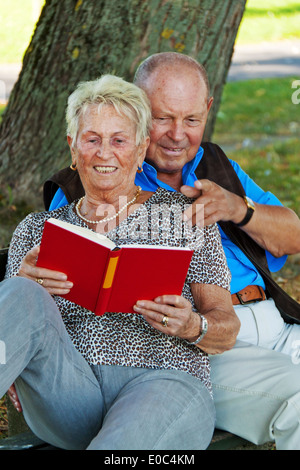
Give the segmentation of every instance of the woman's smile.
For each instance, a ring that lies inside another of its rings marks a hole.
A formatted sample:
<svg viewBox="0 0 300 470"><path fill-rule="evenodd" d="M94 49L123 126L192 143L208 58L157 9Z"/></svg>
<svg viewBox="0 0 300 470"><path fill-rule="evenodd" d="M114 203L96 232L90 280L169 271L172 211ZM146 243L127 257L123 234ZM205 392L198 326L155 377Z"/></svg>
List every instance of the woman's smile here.
<svg viewBox="0 0 300 470"><path fill-rule="evenodd" d="M115 172L116 170L117 172L117 167L113 166L104 166L96 165L98 166L94 166L94 168L98 173L105 174L110 174Z"/></svg>

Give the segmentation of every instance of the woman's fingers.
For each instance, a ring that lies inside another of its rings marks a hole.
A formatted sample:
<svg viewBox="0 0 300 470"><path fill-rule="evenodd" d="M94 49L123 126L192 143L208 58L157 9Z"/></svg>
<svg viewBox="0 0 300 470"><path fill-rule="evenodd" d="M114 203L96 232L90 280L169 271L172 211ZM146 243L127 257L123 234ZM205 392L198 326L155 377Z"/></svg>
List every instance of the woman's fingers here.
<svg viewBox="0 0 300 470"><path fill-rule="evenodd" d="M17 394L16 389L14 384L8 389L7 394L12 403L14 407L18 412L22 412L22 407Z"/></svg>
<svg viewBox="0 0 300 470"><path fill-rule="evenodd" d="M21 263L18 275L32 280L38 282L42 286L47 289L50 294L60 295L64 295L68 293L74 284L68 280L66 274L57 271L44 268L36 266L36 264L40 248L36 246L25 255Z"/></svg>
<svg viewBox="0 0 300 470"><path fill-rule="evenodd" d="M190 302L181 296L173 296L168 295L159 297L153 301L142 300L137 302L134 307L135 313L140 313L151 326L160 331L170 335L186 338L194 335L192 330L195 326L194 316L199 316L192 311Z"/></svg>

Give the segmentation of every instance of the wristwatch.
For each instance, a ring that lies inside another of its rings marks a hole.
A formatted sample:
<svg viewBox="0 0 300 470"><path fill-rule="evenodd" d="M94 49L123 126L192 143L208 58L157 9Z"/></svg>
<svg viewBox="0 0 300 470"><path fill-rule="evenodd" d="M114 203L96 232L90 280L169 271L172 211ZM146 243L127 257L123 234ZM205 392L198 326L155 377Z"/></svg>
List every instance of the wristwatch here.
<svg viewBox="0 0 300 470"><path fill-rule="evenodd" d="M236 224L236 225L240 227L246 225L250 220L255 210L255 206L253 201L247 196L243 196L243 198L247 206L247 212L244 218L241 222Z"/></svg>
<svg viewBox="0 0 300 470"><path fill-rule="evenodd" d="M203 315L199 314L201 321L200 336L193 342L191 342L187 340L188 343L192 345L196 345L197 344L203 339L207 332L208 328L208 324L207 320Z"/></svg>

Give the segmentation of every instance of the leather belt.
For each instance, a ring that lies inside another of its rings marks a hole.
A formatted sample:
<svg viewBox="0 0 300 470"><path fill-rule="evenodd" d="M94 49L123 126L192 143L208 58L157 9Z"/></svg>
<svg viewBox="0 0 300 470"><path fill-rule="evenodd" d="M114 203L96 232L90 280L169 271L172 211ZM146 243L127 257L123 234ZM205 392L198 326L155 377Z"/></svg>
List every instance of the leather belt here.
<svg viewBox="0 0 300 470"><path fill-rule="evenodd" d="M266 299L266 295L262 287L255 285L250 285L240 291L236 293L231 295L233 305L237 305L242 304L242 305L257 301L261 301Z"/></svg>

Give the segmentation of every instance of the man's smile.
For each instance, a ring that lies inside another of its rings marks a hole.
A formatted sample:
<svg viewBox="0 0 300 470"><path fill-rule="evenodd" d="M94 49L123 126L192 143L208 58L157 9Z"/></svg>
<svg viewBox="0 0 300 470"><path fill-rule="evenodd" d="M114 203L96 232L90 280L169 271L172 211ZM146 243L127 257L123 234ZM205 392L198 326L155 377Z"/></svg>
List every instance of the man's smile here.
<svg viewBox="0 0 300 470"><path fill-rule="evenodd" d="M186 148L178 147L174 147L161 145L160 147L161 147L163 151L169 153L173 153L178 154L184 151L185 149Z"/></svg>

